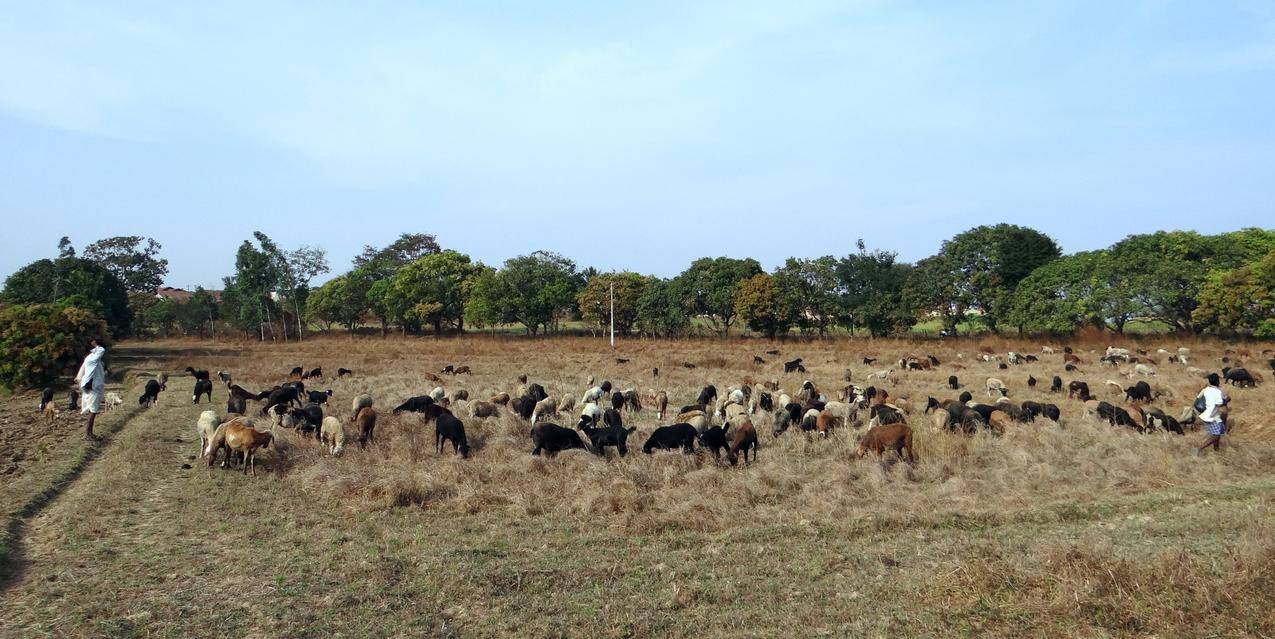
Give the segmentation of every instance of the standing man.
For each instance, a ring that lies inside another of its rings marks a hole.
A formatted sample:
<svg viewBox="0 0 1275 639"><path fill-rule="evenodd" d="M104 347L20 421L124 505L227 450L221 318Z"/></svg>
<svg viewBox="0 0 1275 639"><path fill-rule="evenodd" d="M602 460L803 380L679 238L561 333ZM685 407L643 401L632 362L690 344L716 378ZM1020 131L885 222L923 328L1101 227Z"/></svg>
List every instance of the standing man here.
<svg viewBox="0 0 1275 639"><path fill-rule="evenodd" d="M89 414L86 429L86 439L93 440L97 438L93 432L96 415L101 412L103 407L105 372L103 359L106 349L100 345L97 339L90 340L91 350L85 358L75 378L82 393L81 406L81 412Z"/></svg>
<svg viewBox="0 0 1275 639"><path fill-rule="evenodd" d="M1192 456L1198 456L1211 445L1216 452L1220 449L1220 439L1226 430L1226 405L1228 400L1221 389L1219 376L1215 373L1210 373L1207 378L1209 384L1197 396L1195 407L1200 415L1200 419L1204 424L1209 437L1200 448L1192 450Z"/></svg>

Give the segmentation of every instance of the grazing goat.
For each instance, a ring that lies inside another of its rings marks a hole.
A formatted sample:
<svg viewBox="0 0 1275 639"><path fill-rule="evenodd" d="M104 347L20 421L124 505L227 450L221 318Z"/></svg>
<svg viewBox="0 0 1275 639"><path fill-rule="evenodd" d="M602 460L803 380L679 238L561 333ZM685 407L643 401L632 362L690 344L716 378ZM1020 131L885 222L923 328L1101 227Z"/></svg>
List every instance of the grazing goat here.
<svg viewBox="0 0 1275 639"><path fill-rule="evenodd" d="M1049 391L1051 393L1057 392L1061 392L1062 386L1062 380L1060 376L1055 375L1052 379L1051 384Z"/></svg>
<svg viewBox="0 0 1275 639"><path fill-rule="evenodd" d="M584 449L585 445L576 431L550 423L541 423L531 429L531 437L534 447L532 454L538 456L543 452L551 454L570 449Z"/></svg>
<svg viewBox="0 0 1275 639"><path fill-rule="evenodd" d="M488 401L497 405L506 406L510 401L510 395L504 391L490 397Z"/></svg>
<svg viewBox="0 0 1275 639"><path fill-rule="evenodd" d="M1229 383L1235 386L1252 388L1256 386L1257 382L1253 374L1248 371L1244 368L1223 368L1223 378Z"/></svg>
<svg viewBox="0 0 1275 639"><path fill-rule="evenodd" d="M596 428L583 423L580 428L589 440L595 454L606 457L605 448L609 446L616 448L618 454L622 457L627 454L627 437L636 431L635 427L625 428L619 425L609 425L604 427Z"/></svg>
<svg viewBox="0 0 1275 639"><path fill-rule="evenodd" d="M448 412L438 416L435 423L436 444L437 452L442 455L445 441L451 440L455 452L463 458L468 458L470 451L466 436L463 422Z"/></svg>
<svg viewBox="0 0 1275 639"><path fill-rule="evenodd" d="M307 392L307 398L310 403L324 404L333 395L333 391L329 389L325 391L311 391Z"/></svg>
<svg viewBox="0 0 1275 639"><path fill-rule="evenodd" d="M783 365L784 373L800 372L805 374L806 370L803 364L803 359L799 357L793 360L785 362Z"/></svg>
<svg viewBox="0 0 1275 639"><path fill-rule="evenodd" d="M322 378L323 374L321 367L317 367L301 375L303 379Z"/></svg>
<svg viewBox="0 0 1275 639"><path fill-rule="evenodd" d="M331 455L336 456L340 455L344 448L346 440L346 434L341 420L333 416L327 416L322 421L320 432L320 440L322 444L328 447L328 451Z"/></svg>
<svg viewBox="0 0 1275 639"><path fill-rule="evenodd" d="M218 426L211 441L205 450L205 455L208 459L208 464L211 468L216 459L218 450L226 450L226 462L223 462L223 467L230 462L233 452L243 455L244 473L255 475L255 465L256 451L260 448L268 448L273 441L273 433L254 430L250 420L243 418L237 418L231 421Z"/></svg>
<svg viewBox="0 0 1275 639"><path fill-rule="evenodd" d="M39 410L44 411L47 405L53 402L56 391L53 387L47 387L42 392L39 404Z"/></svg>
<svg viewBox="0 0 1275 639"><path fill-rule="evenodd" d="M1130 402L1136 401L1151 402L1153 399L1152 389L1148 383L1144 381L1139 381L1134 385L1124 389L1125 399Z"/></svg>
<svg viewBox="0 0 1275 639"><path fill-rule="evenodd" d="M698 439L702 448L708 448L712 453L715 460L720 458L721 450L727 447L726 431L720 426L713 426L698 435Z"/></svg>
<svg viewBox="0 0 1275 639"><path fill-rule="evenodd" d="M209 403L212 403L212 397L213 383L207 379L198 379L195 383L192 395L192 403L198 404L201 395L206 395Z"/></svg>
<svg viewBox="0 0 1275 639"><path fill-rule="evenodd" d="M876 425L858 438L856 454L860 459L870 452L874 452L879 456L884 455L886 451L893 450L898 457L910 463L916 462L912 438L912 429L905 423L899 423Z"/></svg>
<svg viewBox="0 0 1275 639"><path fill-rule="evenodd" d="M227 396L226 413L242 415L246 414L246 403L244 399L232 396Z"/></svg>
<svg viewBox="0 0 1275 639"><path fill-rule="evenodd" d="M948 387L953 390L959 390L960 387L958 378L955 374L948 377Z"/></svg>
<svg viewBox="0 0 1275 639"><path fill-rule="evenodd" d="M1068 386L1068 398L1076 397L1083 401L1087 401L1091 398L1089 386L1084 381L1072 381Z"/></svg>
<svg viewBox="0 0 1275 639"><path fill-rule="evenodd" d="M478 401L474 401L470 406L471 415L476 418L485 418L497 416L499 412L498 406L490 402Z"/></svg>
<svg viewBox="0 0 1275 639"><path fill-rule="evenodd" d="M757 434L754 426L751 421L745 421L735 426L731 434L731 438L726 455L729 463L733 466L737 464L739 454L742 450L745 465L750 462L748 455L751 448L752 454L752 461L756 460L757 450L759 446Z"/></svg>
<svg viewBox="0 0 1275 639"><path fill-rule="evenodd" d="M189 366L184 369L184 372L190 373L192 377L197 380L210 380L210 374L208 370L197 370Z"/></svg>
<svg viewBox="0 0 1275 639"><path fill-rule="evenodd" d="M338 378L349 376L353 376L353 371L349 369L343 368L338 368L337 372Z"/></svg>
<svg viewBox="0 0 1275 639"><path fill-rule="evenodd" d="M993 391L999 392L1001 397L1008 397L1008 391L1005 384L1002 380L995 378L988 378L986 381L986 389L989 397L993 396Z"/></svg>
<svg viewBox="0 0 1275 639"><path fill-rule="evenodd" d="M359 440L360 448L364 449L368 443L373 442L373 434L378 415L376 411L369 405L358 410L354 417L355 427L359 434Z"/></svg>
<svg viewBox="0 0 1275 639"><path fill-rule="evenodd" d="M158 395L164 387L156 380L152 379L147 381L144 387L144 393L138 399L138 404L143 407L149 407L158 400Z"/></svg>
<svg viewBox="0 0 1275 639"><path fill-rule="evenodd" d="M557 402L552 398L546 398L534 404L530 420L533 425L548 416L557 414Z"/></svg>
<svg viewBox="0 0 1275 639"><path fill-rule="evenodd" d="M392 410L393 415L403 412L423 412L435 404L433 398L427 395L422 396L417 396L409 398Z"/></svg>
<svg viewBox="0 0 1275 639"><path fill-rule="evenodd" d="M643 452L649 454L658 448L667 450L681 447L686 454L694 453L694 443L697 437L696 428L685 422L656 428L643 446Z"/></svg>

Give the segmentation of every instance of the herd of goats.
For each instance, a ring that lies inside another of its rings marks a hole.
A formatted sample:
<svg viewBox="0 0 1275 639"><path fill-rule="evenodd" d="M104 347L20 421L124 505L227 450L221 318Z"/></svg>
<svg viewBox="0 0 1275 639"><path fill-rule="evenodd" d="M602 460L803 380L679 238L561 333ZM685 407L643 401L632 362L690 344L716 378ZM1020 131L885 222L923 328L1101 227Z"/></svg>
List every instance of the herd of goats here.
<svg viewBox="0 0 1275 639"><path fill-rule="evenodd" d="M890 368L869 373L866 380L881 383L863 388L849 382L850 372L832 400L810 380L803 381L796 395L788 395L775 380L755 385L750 378L720 394L714 385L703 386L694 403L680 407L672 424L655 428L642 447L643 452L677 449L693 454L697 443L720 461L722 451L730 465L757 459L758 438L753 416L772 415L772 435L777 438L793 427L825 438L840 426L867 427L857 438L856 455L891 453L908 464L916 461L908 418L920 406L905 394L894 398L884 385L897 381L897 371L933 371L942 365L934 356L906 355ZM652 389L644 395L633 389L614 389L608 380L595 385L591 375L579 402L569 393L557 400L523 374L514 393L501 392L486 400L470 400L468 391L461 389L448 394L440 385L427 394L408 398L392 409L393 414L414 413L434 424L436 449L441 455L449 442L457 455L468 458L470 451L464 423L451 409L464 406L472 418L492 418L506 410L529 424L534 455L584 448L604 457L609 446L625 456L628 438L637 428L624 426L624 414L643 410L643 400L652 404L659 422L668 415L668 393ZM200 453L211 467L224 452L223 466L239 466L255 475L255 451L272 445L274 426L295 429L319 440L330 455L341 455L347 440L346 421L323 412L333 392L306 389L306 382L324 377L321 367L307 371L298 366L290 372L288 381L255 394L235 383L228 372L215 373L227 391L227 421L211 409L200 414L196 427L201 443ZM928 397L923 409L937 430L969 434L984 430L999 434L1014 423L1061 419L1057 403L1010 400L1010 389L1003 380L990 376L985 383L989 403L976 402L968 389L952 400ZM1180 434L1199 417L1191 405L1177 419L1150 405L1162 394L1144 379L1126 387L1114 381L1105 382L1114 395L1124 395L1117 403L1097 399L1086 382L1076 380L1064 386L1061 376L1054 375L1047 392L1084 402L1086 415L1141 432L1160 430ZM1099 362L1113 366L1128 365L1127 378L1155 376L1159 356L1201 378L1210 372L1190 365L1190 349L1156 352L1108 347ZM369 394L353 397L348 421L361 449L373 440L378 414ZM1231 356L1252 357L1242 348L1221 358L1221 377L1236 387L1253 387L1265 381L1262 375L1231 363ZM1010 352L1002 357L983 346L976 358L1001 368L1039 361L1038 355ZM210 372L187 367L184 371L194 378L192 401L197 404L203 396L211 403L214 384ZM149 407L166 388L167 374L148 381L137 403ZM1062 353L1063 372L1075 372L1082 359L1067 346ZM261 403L255 416L272 420L270 430L257 429L247 410L248 401ZM574 429L546 421L563 413L579 415ZM783 363L784 373L805 373L801 358ZM467 366L446 366L444 374L462 375L471 372ZM947 387L954 392L963 388L956 374L948 376ZM1262 351L1275 371L1275 352ZM443 382L437 374L424 373L431 382ZM349 369L340 368L337 377L354 375ZM1043 347L1040 356L1056 354L1051 347ZM950 362L947 368L964 369L962 362ZM1029 374L1026 386L1035 387L1038 381ZM871 366L877 360L864 357L863 364Z"/></svg>

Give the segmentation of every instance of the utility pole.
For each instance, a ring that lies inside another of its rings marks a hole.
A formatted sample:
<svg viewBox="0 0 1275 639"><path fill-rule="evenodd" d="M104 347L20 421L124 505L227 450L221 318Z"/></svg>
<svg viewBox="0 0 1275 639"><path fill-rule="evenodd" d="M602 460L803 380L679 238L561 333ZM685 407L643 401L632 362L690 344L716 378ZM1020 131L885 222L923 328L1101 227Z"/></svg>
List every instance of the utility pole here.
<svg viewBox="0 0 1275 639"><path fill-rule="evenodd" d="M614 282L612 282L610 288L610 333L611 331L610 341L611 347L615 349L615 329L614 306Z"/></svg>

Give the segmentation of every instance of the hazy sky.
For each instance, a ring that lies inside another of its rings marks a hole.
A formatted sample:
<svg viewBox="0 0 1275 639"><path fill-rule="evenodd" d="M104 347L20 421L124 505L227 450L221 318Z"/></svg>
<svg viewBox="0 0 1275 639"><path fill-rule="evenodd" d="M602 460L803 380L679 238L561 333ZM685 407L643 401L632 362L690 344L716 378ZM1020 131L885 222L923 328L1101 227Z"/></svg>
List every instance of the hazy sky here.
<svg viewBox="0 0 1275 639"><path fill-rule="evenodd" d="M701 255L753 256L768 268L791 256L845 255L859 237L911 260L931 254L946 237L977 224L1006 221L1037 227L1072 251L1106 246L1127 234L1165 228L1227 229L1275 225L1275 3L1265 1L937 2L562 2L314 3L42 2L0 2L0 276L54 251L59 236L70 235L78 247L109 235L144 234L160 240L171 263L170 285L215 285L232 270L234 249L258 229L287 247L318 243L341 271L363 244L384 245L402 231L436 232L441 242L491 264L537 249L557 250L585 265L671 275Z"/></svg>

